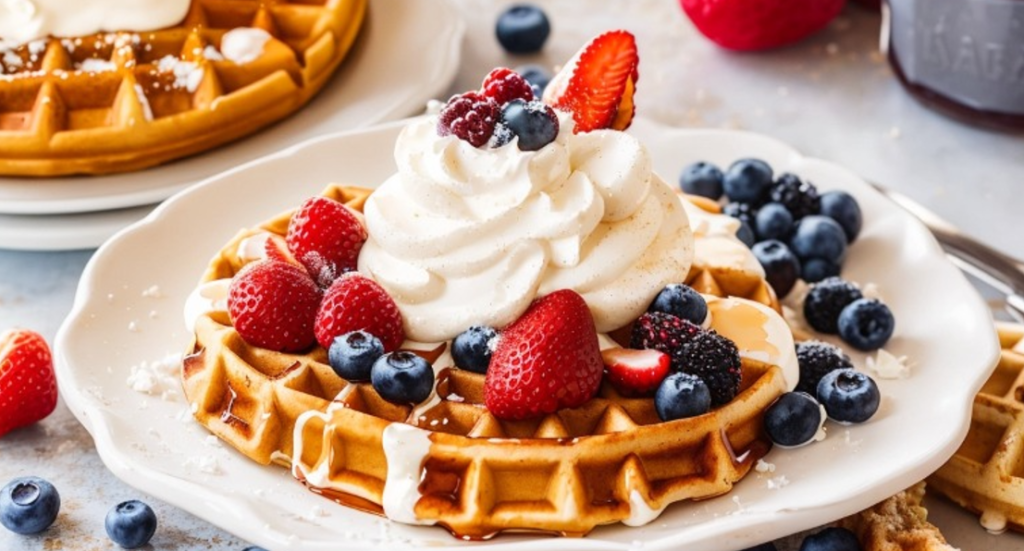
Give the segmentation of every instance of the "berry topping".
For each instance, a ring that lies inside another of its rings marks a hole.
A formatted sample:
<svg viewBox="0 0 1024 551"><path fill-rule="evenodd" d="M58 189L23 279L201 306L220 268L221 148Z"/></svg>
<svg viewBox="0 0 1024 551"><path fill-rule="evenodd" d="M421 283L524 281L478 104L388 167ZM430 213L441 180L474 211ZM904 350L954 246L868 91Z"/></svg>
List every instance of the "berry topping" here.
<svg viewBox="0 0 1024 551"><path fill-rule="evenodd" d="M818 332L835 335L838 331L838 320L840 314L846 306L863 296L861 290L854 284L836 277L831 277L813 284L806 297L803 308L804 315L809 325Z"/></svg>
<svg viewBox="0 0 1024 551"><path fill-rule="evenodd" d="M390 402L400 404L417 404L426 400L433 390L435 377L432 367L425 359L409 351L397 351L385 354L377 359L372 367L371 378L372 387L381 397Z"/></svg>
<svg viewBox="0 0 1024 551"><path fill-rule="evenodd" d="M11 481L0 490L0 524L12 532L22 535L28 535L40 533L52 525L59 513L61 502L58 492L50 482L37 477L21 477Z"/></svg>
<svg viewBox="0 0 1024 551"><path fill-rule="evenodd" d="M784 173L778 177L771 187L769 193L770 200L784 206L791 214L794 219L798 220L806 216L820 213L820 200L817 189L814 185L790 173Z"/></svg>
<svg viewBox="0 0 1024 551"><path fill-rule="evenodd" d="M229 286L227 304L233 327L248 344L280 352L298 352L310 347L314 342L313 322L321 297L321 291L303 268L291 264L269 260L265 260L248 264L233 278Z"/></svg>
<svg viewBox="0 0 1024 551"><path fill-rule="evenodd" d="M838 332L841 338L848 344L862 351L870 351L878 349L885 345L893 334L895 323L894 317L890 309L880 301L876 299L861 298L854 301L844 308L838 318Z"/></svg>
<svg viewBox="0 0 1024 551"><path fill-rule="evenodd" d="M369 234L356 214L343 204L328 198L318 196L307 199L292 216L289 223L286 239L290 251L321 287L326 288L338 277L342 274L356 269L359 253Z"/></svg>
<svg viewBox="0 0 1024 551"><path fill-rule="evenodd" d="M527 54L539 52L548 38L551 29L549 20L546 15L539 7L529 4L518 4L510 7L503 12L497 20L495 30L498 41L505 50L513 54Z"/></svg>
<svg viewBox="0 0 1024 551"><path fill-rule="evenodd" d="M819 532L806 537L801 544L799 551L862 551L862 548L855 534L849 530L841 527L828 527Z"/></svg>
<svg viewBox="0 0 1024 551"><path fill-rule="evenodd" d="M754 246L756 242L756 237L754 231L749 223L741 220L740 225L736 232L736 237L749 248Z"/></svg>
<svg viewBox="0 0 1024 551"><path fill-rule="evenodd" d="M735 218L745 224L752 230L755 225L755 219L758 211L750 204L741 202L730 202L723 207L722 214Z"/></svg>
<svg viewBox="0 0 1024 551"><path fill-rule="evenodd" d="M554 141L558 134L559 126L557 116L552 108L538 101L527 102L520 99L514 99L504 106L501 113L501 124L518 138L518 148L523 151L535 151Z"/></svg>
<svg viewBox="0 0 1024 551"><path fill-rule="evenodd" d="M520 99L528 102L534 100L533 90L530 84L524 77L510 69L502 67L494 69L484 79L481 90L482 94L501 106L515 99Z"/></svg>
<svg viewBox="0 0 1024 551"><path fill-rule="evenodd" d="M839 263L833 261L820 258L811 258L803 261L801 275L804 280L809 283L815 283L831 277L839 276L841 272L841 267Z"/></svg>
<svg viewBox="0 0 1024 551"><path fill-rule="evenodd" d="M365 331L359 330L347 333L335 338L328 351L329 364L338 376L350 382L365 381L370 380L371 369L375 361L384 354L384 346L378 338Z"/></svg>
<svg viewBox="0 0 1024 551"><path fill-rule="evenodd" d="M862 214L858 203L851 195L842 191L829 191L820 196L820 213L833 219L842 227L849 242L854 242L862 229Z"/></svg>
<svg viewBox="0 0 1024 551"><path fill-rule="evenodd" d="M105 528L109 538L120 547L127 549L135 549L147 545L155 533L157 526L157 518L151 507L141 501L131 500L119 504L110 510L105 519Z"/></svg>
<svg viewBox="0 0 1024 551"><path fill-rule="evenodd" d="M711 406L711 394L705 382L697 376L687 373L674 373L666 377L657 390L654 398L656 411L661 421L669 421L701 415L708 412Z"/></svg>
<svg viewBox="0 0 1024 551"><path fill-rule="evenodd" d="M800 379L796 390L811 394L816 393L819 382L826 375L834 370L854 367L850 359L839 347L819 341L805 341L796 344L796 353L800 370Z"/></svg>
<svg viewBox="0 0 1024 551"><path fill-rule="evenodd" d="M458 368L482 374L486 373L492 357L493 349L496 345L498 335L496 329L486 326L473 326L456 336L452 343L451 354L455 364Z"/></svg>
<svg viewBox="0 0 1024 551"><path fill-rule="evenodd" d="M695 324L672 315L659 312L649 312L642 315L634 326L631 341L631 347L658 350L670 355L672 371L689 373L700 377L709 388L713 406L717 407L730 401L738 393L741 379L741 366L739 354L735 344L712 330L706 330Z"/></svg>
<svg viewBox="0 0 1024 551"><path fill-rule="evenodd" d="M721 47L734 50L760 50L783 46L797 41L825 27L842 10L844 0L679 0L683 9L701 33Z"/></svg>
<svg viewBox="0 0 1024 551"><path fill-rule="evenodd" d="M724 194L723 185L724 173L715 165L708 162L700 161L687 166L681 174L679 184L682 191L688 194L706 197L717 201Z"/></svg>
<svg viewBox="0 0 1024 551"><path fill-rule="evenodd" d="M760 241L772 239L779 240L787 240L793 229L794 218L785 205L773 201L762 206L758 211L754 219L754 229Z"/></svg>
<svg viewBox="0 0 1024 551"><path fill-rule="evenodd" d="M405 338L401 315L395 303L382 287L374 281L358 273L349 273L336 280L325 293L319 308L315 315L315 331L316 339L326 350L330 347L336 337L350 332L363 330L379 338L386 352L394 351L401 345Z"/></svg>
<svg viewBox="0 0 1024 551"><path fill-rule="evenodd" d="M723 183L724 191L731 202L748 203L755 206L762 204L767 199L772 182L773 171L769 164L759 159L746 158L736 161L730 165L725 173Z"/></svg>
<svg viewBox="0 0 1024 551"><path fill-rule="evenodd" d="M515 68L515 71L521 75L532 87L535 98L540 98L550 81L552 77L551 73L543 66L534 64L520 66Z"/></svg>
<svg viewBox="0 0 1024 551"><path fill-rule="evenodd" d="M798 222L790 242L790 247L800 259L820 258L837 263L841 263L845 256L847 247L847 239L841 226L830 218L819 215L811 215L805 217Z"/></svg>
<svg viewBox="0 0 1024 551"><path fill-rule="evenodd" d="M264 243L264 251L267 259L276 261L289 263L298 266L303 265L295 258L290 250L285 237L275 234L268 234L266 241Z"/></svg>
<svg viewBox="0 0 1024 551"><path fill-rule="evenodd" d="M825 408L829 418L842 423L862 423L871 418L877 410L880 404L880 395L877 385L873 379L863 373L847 368L832 371L821 379L817 388L817 398Z"/></svg>
<svg viewBox="0 0 1024 551"><path fill-rule="evenodd" d="M43 337L37 333L22 329L13 329L0 334L0 408L0 438L12 430L32 424L45 418L53 412L57 403L58 393L51 352Z"/></svg>
<svg viewBox="0 0 1024 551"><path fill-rule="evenodd" d="M760 544L754 547L748 548L742 551L779 551L773 542L768 542L766 543Z"/></svg>
<svg viewBox="0 0 1024 551"><path fill-rule="evenodd" d="M552 80L545 92L544 101L555 108L570 111L576 124L574 132L585 132L608 128L624 130L629 126L635 113L633 96L639 75L638 70L639 59L634 35L626 31L616 30L600 35L587 44Z"/></svg>
<svg viewBox="0 0 1024 551"><path fill-rule="evenodd" d="M670 359L665 353L655 350L640 350L620 348L612 348L601 352L606 370L608 381L619 393L625 396L649 396L656 390L669 373Z"/></svg>
<svg viewBox="0 0 1024 551"><path fill-rule="evenodd" d="M765 271L767 281L771 285L777 296L784 297L789 294L801 274L801 266L797 258L785 244L776 240L767 240L755 244L751 250Z"/></svg>
<svg viewBox="0 0 1024 551"><path fill-rule="evenodd" d="M454 135L476 147L480 147L488 143L494 133L496 125L500 116L500 107L495 101L477 92L467 92L460 95L453 96L445 105L440 112L437 131L440 136Z"/></svg>
<svg viewBox="0 0 1024 551"><path fill-rule="evenodd" d="M695 290L684 284L669 284L657 295L648 309L649 312L663 312L691 322L698 325L702 325L707 317L708 308L705 299Z"/></svg>
<svg viewBox="0 0 1024 551"><path fill-rule="evenodd" d="M821 407L815 399L805 392L788 392L780 396L766 411L764 417L765 429L769 437L776 445L787 448L801 446L811 442L815 437L824 420Z"/></svg>
<svg viewBox="0 0 1024 551"><path fill-rule="evenodd" d="M501 419L524 419L554 412L560 408L573 408L584 404L596 394L602 379L603 365L593 318L583 298L572 290L559 290L534 301L522 316L506 328L498 341L486 375L484 391L485 404L492 414Z"/></svg>

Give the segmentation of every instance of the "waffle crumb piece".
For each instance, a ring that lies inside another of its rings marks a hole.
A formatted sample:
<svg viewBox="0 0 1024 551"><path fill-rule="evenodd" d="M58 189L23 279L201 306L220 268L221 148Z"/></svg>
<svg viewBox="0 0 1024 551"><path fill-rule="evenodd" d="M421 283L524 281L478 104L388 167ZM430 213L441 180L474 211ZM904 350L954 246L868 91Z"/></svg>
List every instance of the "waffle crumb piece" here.
<svg viewBox="0 0 1024 551"><path fill-rule="evenodd" d="M960 551L948 544L937 527L927 521L928 510L921 504L925 493L925 483L921 482L908 489L866 510L839 521L839 525L852 531L857 535L865 551Z"/></svg>

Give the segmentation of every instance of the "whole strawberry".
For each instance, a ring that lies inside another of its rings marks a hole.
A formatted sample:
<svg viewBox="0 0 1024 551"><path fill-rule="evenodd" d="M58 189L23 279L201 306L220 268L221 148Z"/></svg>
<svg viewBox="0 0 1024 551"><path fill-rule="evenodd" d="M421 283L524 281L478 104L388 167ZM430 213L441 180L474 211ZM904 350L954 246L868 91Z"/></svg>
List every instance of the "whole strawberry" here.
<svg viewBox="0 0 1024 551"><path fill-rule="evenodd" d="M701 33L714 42L727 49L746 51L761 50L783 46L800 40L811 34L824 28L841 10L846 0L679 0L683 9Z"/></svg>
<svg viewBox="0 0 1024 551"><path fill-rule="evenodd" d="M354 272L339 277L325 293L323 300L316 314L315 328L316 338L320 345L328 350L336 337L354 331L364 331L378 338L383 345L386 352L397 350L403 342L405 337L401 315L395 303L382 287L374 281L358 273Z"/></svg>
<svg viewBox="0 0 1024 551"><path fill-rule="evenodd" d="M309 348L314 342L313 322L321 296L320 290L302 267L274 260L263 260L246 265L232 280L228 292L228 309L234 328L248 344L281 352L296 352Z"/></svg>
<svg viewBox="0 0 1024 551"><path fill-rule="evenodd" d="M368 235L366 229L355 213L341 203L325 197L316 196L306 200L292 216L289 223L286 238L288 248L297 260L306 268L317 284L324 288L328 287L337 277L346 272L356 269L359 253Z"/></svg>
<svg viewBox="0 0 1024 551"><path fill-rule="evenodd" d="M511 420L524 419L552 413L561 408L580 407L595 395L602 379L603 365L593 318L583 298L572 290L560 290L534 301L522 316L506 328L500 336L487 371L484 388L485 406L498 418Z"/></svg>
<svg viewBox="0 0 1024 551"><path fill-rule="evenodd" d="M32 424L45 418L55 409L58 397L51 352L43 337L34 332L21 329L13 329L0 334L0 437L14 429Z"/></svg>

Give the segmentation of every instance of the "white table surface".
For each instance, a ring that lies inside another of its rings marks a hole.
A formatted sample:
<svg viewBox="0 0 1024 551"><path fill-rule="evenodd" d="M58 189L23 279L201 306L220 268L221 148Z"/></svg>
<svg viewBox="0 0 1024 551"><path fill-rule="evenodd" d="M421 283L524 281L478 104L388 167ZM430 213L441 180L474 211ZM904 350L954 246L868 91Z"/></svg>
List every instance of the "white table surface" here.
<svg viewBox="0 0 1024 551"><path fill-rule="evenodd" d="M642 57L637 109L644 115L672 125L740 128L775 135L808 154L842 163L869 179L900 190L950 220L966 232L1015 256L1024 256L1024 137L973 129L922 108L901 88L876 47L880 16L851 5L826 31L793 47L767 53L737 55L720 50L699 35L672 0L541 0L553 23L553 35L542 55L513 59L502 52L493 37L494 19L506 2L455 0L469 24L462 65L452 92L478 87L481 77L494 66L537 62L549 65L565 61L587 38L609 28L624 27L636 33ZM115 549L103 532L102 520L108 508L127 498L143 497L155 507L161 524L151 548L172 551L217 549L240 550L248 544L188 514L148 498L114 478L100 462L90 438L62 404L48 420L0 439L0 484L16 476L35 474L52 480L62 493L63 509L57 524L41 536L23 538L0 529L0 549L7 551ZM0 250L0 329L15 326L33 328L51 340L71 305L78 279L92 252L31 253ZM1005 551L1024 549L1024 537L1014 534L988 536L973 517L941 499L929 498L931 517L953 544L967 550ZM779 549L797 549L790 540Z"/></svg>

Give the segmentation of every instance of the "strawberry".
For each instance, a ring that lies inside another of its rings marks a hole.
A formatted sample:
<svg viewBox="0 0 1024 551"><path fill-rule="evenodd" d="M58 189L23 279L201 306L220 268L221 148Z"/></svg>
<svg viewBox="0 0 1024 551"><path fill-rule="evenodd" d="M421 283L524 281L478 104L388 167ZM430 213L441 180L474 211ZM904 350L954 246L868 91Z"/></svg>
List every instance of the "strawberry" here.
<svg viewBox="0 0 1024 551"><path fill-rule="evenodd" d="M285 237L275 234L271 234L266 239L264 247L267 259L283 262L299 266L302 266L289 250Z"/></svg>
<svg viewBox="0 0 1024 551"><path fill-rule="evenodd" d="M297 352L308 348L314 343L313 322L321 296L321 291L302 267L287 263L268 259L248 264L232 279L228 291L228 310L235 329L248 344L281 352Z"/></svg>
<svg viewBox="0 0 1024 551"><path fill-rule="evenodd" d="M797 41L825 27L841 10L846 0L679 0L683 9L701 33L720 46L728 49L744 51L760 50L783 46Z"/></svg>
<svg viewBox="0 0 1024 551"><path fill-rule="evenodd" d="M502 67L494 69L485 77L481 89L483 95L492 99L500 107L514 99L521 99L527 102L534 100L533 88L521 75L510 69Z"/></svg>
<svg viewBox="0 0 1024 551"><path fill-rule="evenodd" d="M323 300L316 315L315 326L316 339L325 349L329 349L334 339L339 336L352 331L363 330L380 339L387 353L399 348L405 339L402 318L396 304L381 286L374 281L358 273L354 272L339 277L325 293Z"/></svg>
<svg viewBox="0 0 1024 551"><path fill-rule="evenodd" d="M670 356L660 351L652 349L643 350L619 348L613 348L602 351L602 358L606 369L607 379L615 389L625 396L651 396L670 371Z"/></svg>
<svg viewBox="0 0 1024 551"><path fill-rule="evenodd" d="M559 409L579 407L595 395L601 383L603 367L594 321L584 299L573 290L560 290L535 300L521 317L504 329L498 340L487 371L484 387L485 404L492 414L501 419L517 420L553 413Z"/></svg>
<svg viewBox="0 0 1024 551"><path fill-rule="evenodd" d="M54 411L57 403L57 386L54 372L51 352L43 337L34 332L21 329L13 329L0 334L0 437L14 429L32 424L45 418Z"/></svg>
<svg viewBox="0 0 1024 551"><path fill-rule="evenodd" d="M627 31L619 30L605 33L593 39L552 79L545 92L544 101L553 107L572 113L575 124L575 132L587 132L598 129L611 128L624 131L630 124L635 112L633 96L639 75L638 70L639 59L635 37Z"/></svg>
<svg viewBox="0 0 1024 551"><path fill-rule="evenodd" d="M324 288L328 287L341 274L356 269L359 252L368 235L365 228L357 216L343 204L328 198L316 196L306 200L292 216L289 223L286 238L288 248L297 260L306 268L317 284Z"/></svg>

